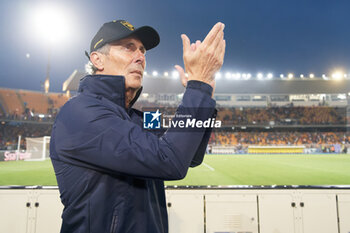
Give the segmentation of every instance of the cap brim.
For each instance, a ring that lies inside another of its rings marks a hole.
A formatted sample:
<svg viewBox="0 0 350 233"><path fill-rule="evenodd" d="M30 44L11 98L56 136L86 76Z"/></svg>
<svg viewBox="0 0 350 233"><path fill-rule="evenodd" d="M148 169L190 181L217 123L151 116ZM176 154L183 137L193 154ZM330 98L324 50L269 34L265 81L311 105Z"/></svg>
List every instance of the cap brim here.
<svg viewBox="0 0 350 233"><path fill-rule="evenodd" d="M143 44L146 50L149 50L155 47L159 44L160 40L160 39L159 35L156 30L151 27L147 26L143 26L130 33L130 35L136 35L140 40Z"/></svg>
<svg viewBox="0 0 350 233"><path fill-rule="evenodd" d="M92 47L91 45L90 49L90 53L97 50L105 44L120 40L131 36L136 36L143 44L143 45L147 51L155 47L159 44L160 40L159 34L158 34L156 30L149 26L143 26L133 31L127 30L126 29L115 37L111 36L108 40L104 40L103 42L98 44L98 46Z"/></svg>

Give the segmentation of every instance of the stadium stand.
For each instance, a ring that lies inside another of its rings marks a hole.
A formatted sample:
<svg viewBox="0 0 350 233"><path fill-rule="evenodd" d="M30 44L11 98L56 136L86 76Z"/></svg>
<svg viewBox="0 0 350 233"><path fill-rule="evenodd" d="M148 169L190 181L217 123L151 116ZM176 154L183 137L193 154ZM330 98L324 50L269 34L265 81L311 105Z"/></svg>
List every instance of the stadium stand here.
<svg viewBox="0 0 350 233"><path fill-rule="evenodd" d="M28 91L23 90L19 90L18 93L19 97L23 104L25 108L31 109L29 110L34 113L38 113L47 114L49 111L49 104L48 97L42 93L38 92Z"/></svg>
<svg viewBox="0 0 350 233"><path fill-rule="evenodd" d="M23 114L24 111L24 107L20 100L18 96L18 92L16 90L8 89L0 89L0 96L1 106L3 107L4 113L4 114L15 115L19 115Z"/></svg>
<svg viewBox="0 0 350 233"><path fill-rule="evenodd" d="M212 135L211 139L211 143L219 145L232 145L241 144L245 145L247 144L264 146L265 145L294 145L317 144L334 144L336 143L341 144L350 143L350 132L300 132L296 131L292 132L236 132L232 133L228 132L217 132Z"/></svg>
<svg viewBox="0 0 350 233"><path fill-rule="evenodd" d="M10 122L6 122L2 121L0 125L0 150L17 150L18 136L21 135L21 149L26 149L25 138L28 137L41 137L46 136L51 134L51 124L47 124L31 122L31 123Z"/></svg>
<svg viewBox="0 0 350 233"><path fill-rule="evenodd" d="M347 120L347 111L345 107L313 106L295 106L291 104L284 105L286 106L264 107L219 107L218 112L217 119L223 121L223 126L250 125L310 125L345 125ZM176 105L153 102L143 100L137 102L134 107L141 110L144 108L159 108L174 113L176 110Z"/></svg>
<svg viewBox="0 0 350 233"><path fill-rule="evenodd" d="M49 100L49 104L51 100L52 102L52 106L49 106L56 109L58 109L65 104L68 99L69 98L65 95L61 93L49 93L48 96Z"/></svg>
<svg viewBox="0 0 350 233"><path fill-rule="evenodd" d="M0 89L0 109L2 116L9 117L15 119L23 119L26 117L33 117L39 114L47 115L52 114L56 114L61 106L69 99L65 94L61 93L51 93L47 94L40 92L24 90L6 89Z"/></svg>
<svg viewBox="0 0 350 233"><path fill-rule="evenodd" d="M49 93L47 94L48 98L49 108L49 113L53 113L53 114L57 113L62 106L68 101L68 97L64 94L60 93Z"/></svg>
<svg viewBox="0 0 350 233"><path fill-rule="evenodd" d="M268 124L270 123L283 125L288 124L297 124L301 125L308 124L315 124L313 125L322 124L346 124L346 113L345 108L331 107L324 107L316 106L310 107L296 106L298 107L290 106L284 106L280 107L256 108L257 107L249 108L235 108L231 109L231 113L226 110L219 112L219 115L224 114L223 121L229 124L236 124L240 125L245 124Z"/></svg>
<svg viewBox="0 0 350 233"><path fill-rule="evenodd" d="M299 146L303 145L308 147L317 149L317 152L332 153L346 153L350 142L350 132L305 132L293 131L283 132L279 131L265 132L224 132L217 132L213 133L210 139L209 144L213 146L217 145L226 147L231 146L235 146L246 153L247 149L250 145L265 146Z"/></svg>
<svg viewBox="0 0 350 233"><path fill-rule="evenodd" d="M324 152L344 152L350 143L350 136L347 130L347 120L350 120L350 109L347 102L347 95L342 97L344 89L350 87L350 80L346 80L342 83L322 80L291 80L287 81L279 80L268 81L257 84L256 80L240 81L235 80L235 85L232 85L232 80L219 80L215 97L218 104L218 113L217 120L222 120L222 129L216 131L211 135L210 144L226 147L235 147L244 152L249 145L263 146L278 145L287 145L315 147ZM67 95L63 93L44 93L35 91L8 89L0 88L0 116L2 121L0 127L1 131L0 148L14 147L18 139L18 135L25 137L38 137L50 135L50 127L59 109L68 99ZM173 114L182 97L180 93L184 90L177 80L162 78L154 78L146 76L144 92L133 107L142 110L149 108L160 108L163 114ZM63 85L65 91L75 92L80 79L84 76L83 72L75 71ZM236 88L241 85L245 88ZM161 86L162 92L158 91Z"/></svg>

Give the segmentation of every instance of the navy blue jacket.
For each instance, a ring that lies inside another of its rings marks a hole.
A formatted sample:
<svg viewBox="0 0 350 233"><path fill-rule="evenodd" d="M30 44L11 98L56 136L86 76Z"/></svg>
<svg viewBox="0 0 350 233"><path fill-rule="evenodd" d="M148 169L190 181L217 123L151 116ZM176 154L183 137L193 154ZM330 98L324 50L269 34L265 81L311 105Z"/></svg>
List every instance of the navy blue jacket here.
<svg viewBox="0 0 350 233"><path fill-rule="evenodd" d="M102 233L108 232L119 233L168 233L168 223L163 180L174 180L184 178L189 167L199 165L202 161L210 135L211 129L202 129L192 133L187 129L169 129L160 137L147 130L142 129L142 113L132 108L125 109L125 81L123 76L117 76L94 75L87 76L81 81L78 95L72 98L63 106L58 115L53 126L50 147L50 156L54 167L63 205L62 223L61 232ZM196 81L190 81L184 94L182 102L177 111L181 114L190 115L198 119L209 119L215 114L215 102L211 97L212 88L207 84Z"/></svg>

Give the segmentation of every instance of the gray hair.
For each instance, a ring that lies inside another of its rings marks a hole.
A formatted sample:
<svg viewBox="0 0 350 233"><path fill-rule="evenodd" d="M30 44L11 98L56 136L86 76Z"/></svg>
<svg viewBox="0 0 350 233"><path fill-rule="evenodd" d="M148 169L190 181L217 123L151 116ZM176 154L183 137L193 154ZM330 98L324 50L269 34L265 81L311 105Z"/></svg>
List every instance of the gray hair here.
<svg viewBox="0 0 350 233"><path fill-rule="evenodd" d="M85 66L85 72L89 74L90 75L94 75L98 69L93 65L93 63L89 60L87 64ZM109 54L110 48L111 47L110 44L105 44L105 45L95 51L106 55L108 55Z"/></svg>

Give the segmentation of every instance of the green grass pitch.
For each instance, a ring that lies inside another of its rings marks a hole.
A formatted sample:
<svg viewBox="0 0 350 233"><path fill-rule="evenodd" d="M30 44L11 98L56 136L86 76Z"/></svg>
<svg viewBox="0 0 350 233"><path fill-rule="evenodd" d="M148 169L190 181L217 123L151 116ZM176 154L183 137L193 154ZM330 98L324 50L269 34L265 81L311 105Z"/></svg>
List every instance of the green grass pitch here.
<svg viewBox="0 0 350 233"><path fill-rule="evenodd" d="M185 179L178 181L167 181L165 185L350 185L350 155L338 154L294 154L258 155L247 154L243 155L206 155L203 165L190 169ZM50 160L38 162L17 161L7 162L0 162L0 185L57 185L53 169Z"/></svg>

